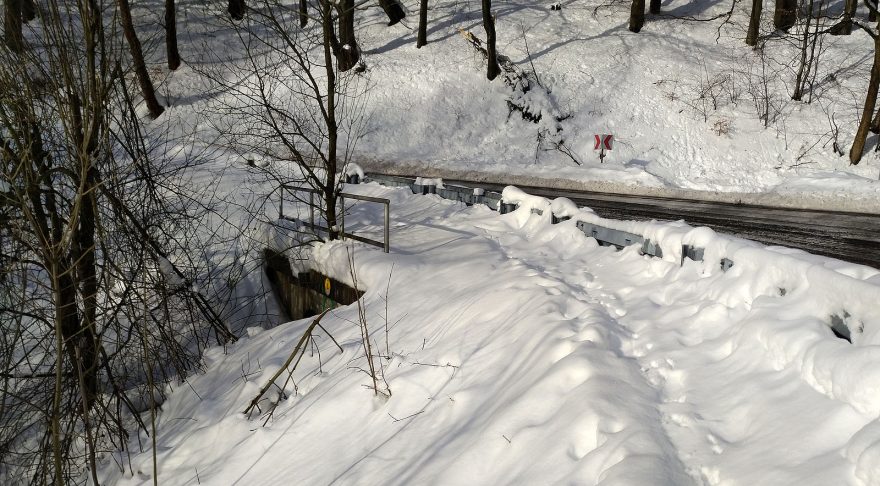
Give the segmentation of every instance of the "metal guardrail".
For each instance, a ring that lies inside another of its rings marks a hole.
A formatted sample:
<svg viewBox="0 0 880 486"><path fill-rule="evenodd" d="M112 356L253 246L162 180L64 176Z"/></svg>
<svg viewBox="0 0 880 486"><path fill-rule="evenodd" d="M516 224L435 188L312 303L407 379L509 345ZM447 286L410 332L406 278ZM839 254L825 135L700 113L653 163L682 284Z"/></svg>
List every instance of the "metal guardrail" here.
<svg viewBox="0 0 880 486"><path fill-rule="evenodd" d="M375 174L369 174L365 177L364 182L376 182L389 187L408 187L415 194L435 194L445 199L461 202L467 205L484 204L494 210L498 210L498 205L501 200L501 193L488 191L477 188L445 184L443 188L439 188L434 184L416 184L413 178Z"/></svg>
<svg viewBox="0 0 880 486"><path fill-rule="evenodd" d="M433 184L416 184L413 178L375 174L368 174L365 182L371 180L387 186L400 187L409 187L414 194L436 194L445 199L462 202L468 205L482 203L503 214L515 211L519 205L505 203L501 194L493 191L480 191L480 195L474 192L474 188L446 184L443 189L439 189ZM575 226L586 235L595 239L602 245L615 247L619 249L636 244L641 244L641 253L660 258L663 256L662 248L654 242L637 234L605 227L584 221L578 221ZM852 317L845 309L840 312L829 316L829 326L837 337L852 342L852 333L849 322ZM682 248L680 265L684 265L685 259L696 261L704 261L705 249L697 246L684 244ZM722 257L719 264L721 270L726 272L734 266L734 261ZM552 222L556 224L570 218L551 215Z"/></svg>
<svg viewBox="0 0 880 486"><path fill-rule="evenodd" d="M595 239L603 246L613 246L620 249L637 244L641 246L640 253L660 258L663 256L662 248L658 245L650 240L640 235L620 230L616 230L591 223L583 221L578 221L575 226L586 235Z"/></svg>
<svg viewBox="0 0 880 486"><path fill-rule="evenodd" d="M516 210L517 205L504 202L501 194L493 191L487 191L477 188L454 185L445 185L440 189L434 183L424 184L416 184L415 179L397 176L390 176L375 174L368 174L367 179L386 185L396 187L409 187L414 194L435 194L445 199L462 202L468 205L482 203L503 214ZM663 253L661 247L650 240L635 234L586 222L579 222L575 225L586 235L595 238L602 246L613 246L619 249L636 244L641 245L640 252L656 257L662 258ZM558 218L554 215L552 219L554 225L569 218ZM533 209L534 214L541 214L540 210ZM475 189L482 194L477 195Z"/></svg>
<svg viewBox="0 0 880 486"><path fill-rule="evenodd" d="M344 240L346 238L382 248L385 253L390 253L390 199L340 192L338 195L342 211L340 211L340 234ZM384 224L383 231L384 241L378 241L345 231L345 198L381 204L384 206ZM294 221L299 221L298 219L289 217L284 214L285 191L302 192L309 194L309 217L308 226L313 229L327 232L331 229L321 226L315 222L315 195L321 195L320 191L313 188L284 184L280 186L281 192L279 211L279 218Z"/></svg>

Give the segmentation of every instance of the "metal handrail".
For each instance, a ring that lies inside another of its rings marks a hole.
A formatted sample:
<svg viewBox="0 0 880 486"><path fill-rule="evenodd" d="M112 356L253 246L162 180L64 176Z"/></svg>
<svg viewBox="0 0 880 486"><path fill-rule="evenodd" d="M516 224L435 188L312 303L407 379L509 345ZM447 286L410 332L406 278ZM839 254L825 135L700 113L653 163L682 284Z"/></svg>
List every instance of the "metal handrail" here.
<svg viewBox="0 0 880 486"><path fill-rule="evenodd" d="M353 240L383 248L384 253L390 253L390 200L385 198L381 198L348 193L340 192L338 194L342 208L340 215L341 235L344 240L347 237ZM381 204L384 206L384 232L383 230L384 241L380 241L374 240L345 231L345 198ZM296 219L284 216L284 191L287 190L305 192L309 194L309 207L310 211L309 224L310 228L328 232L330 228L326 228L315 223L315 217L314 212L315 208L314 197L315 194L321 194L321 192L315 188L282 184L280 187L281 191L279 213L279 218L290 220Z"/></svg>

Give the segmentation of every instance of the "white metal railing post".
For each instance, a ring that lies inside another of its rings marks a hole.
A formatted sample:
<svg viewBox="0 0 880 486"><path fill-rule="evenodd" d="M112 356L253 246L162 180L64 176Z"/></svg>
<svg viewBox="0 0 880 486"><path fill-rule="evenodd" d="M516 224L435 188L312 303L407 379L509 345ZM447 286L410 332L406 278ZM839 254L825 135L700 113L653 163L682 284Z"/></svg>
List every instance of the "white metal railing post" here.
<svg viewBox="0 0 880 486"><path fill-rule="evenodd" d="M384 252L390 253L390 199L369 196L339 192L337 194L337 204L341 205L341 212L337 214L338 225L342 239L350 239L383 248ZM345 198L381 204L384 206L384 241L380 241L353 234L345 233ZM309 224L312 229L328 232L332 232L334 228L326 228L315 222L315 194L321 196L321 192L313 188L282 185L282 200L279 211L283 214L283 191L309 193ZM285 215L284 219L291 219Z"/></svg>
<svg viewBox="0 0 880 486"><path fill-rule="evenodd" d="M384 204L384 252L389 254L390 250L390 202L386 200Z"/></svg>
<svg viewBox="0 0 880 486"><path fill-rule="evenodd" d="M310 192L309 191L309 196L310 224L310 228L314 228L315 224L314 219L314 193Z"/></svg>
<svg viewBox="0 0 880 486"><path fill-rule="evenodd" d="M279 189L280 198L279 219L283 219L284 217L284 187L282 184Z"/></svg>

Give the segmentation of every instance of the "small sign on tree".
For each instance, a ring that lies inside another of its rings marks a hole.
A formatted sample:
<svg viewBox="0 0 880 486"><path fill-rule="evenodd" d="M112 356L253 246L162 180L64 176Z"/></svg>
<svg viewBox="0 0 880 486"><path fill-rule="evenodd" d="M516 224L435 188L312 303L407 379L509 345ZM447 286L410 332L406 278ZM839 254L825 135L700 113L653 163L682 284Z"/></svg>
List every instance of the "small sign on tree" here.
<svg viewBox="0 0 880 486"><path fill-rule="evenodd" d="M599 156L600 160L600 163L604 162L604 157L606 156L605 151L612 151L613 143L613 135L609 134L594 135L595 139L594 150L599 150L600 152Z"/></svg>

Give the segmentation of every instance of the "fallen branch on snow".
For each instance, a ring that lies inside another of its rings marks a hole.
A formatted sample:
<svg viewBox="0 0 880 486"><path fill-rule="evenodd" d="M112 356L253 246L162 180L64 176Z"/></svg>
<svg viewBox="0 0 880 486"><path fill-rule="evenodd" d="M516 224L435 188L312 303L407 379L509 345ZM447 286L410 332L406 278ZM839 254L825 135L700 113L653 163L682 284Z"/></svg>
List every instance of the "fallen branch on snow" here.
<svg viewBox="0 0 880 486"><path fill-rule="evenodd" d="M275 384L275 380L279 378L293 361L296 356L300 354L301 348L304 352L304 345L311 338L314 328L320 326L320 321L330 309L327 309L315 318L303 334L293 351L287 359L284 364L261 389L243 412L245 414L249 414L258 404L263 395Z"/></svg>

